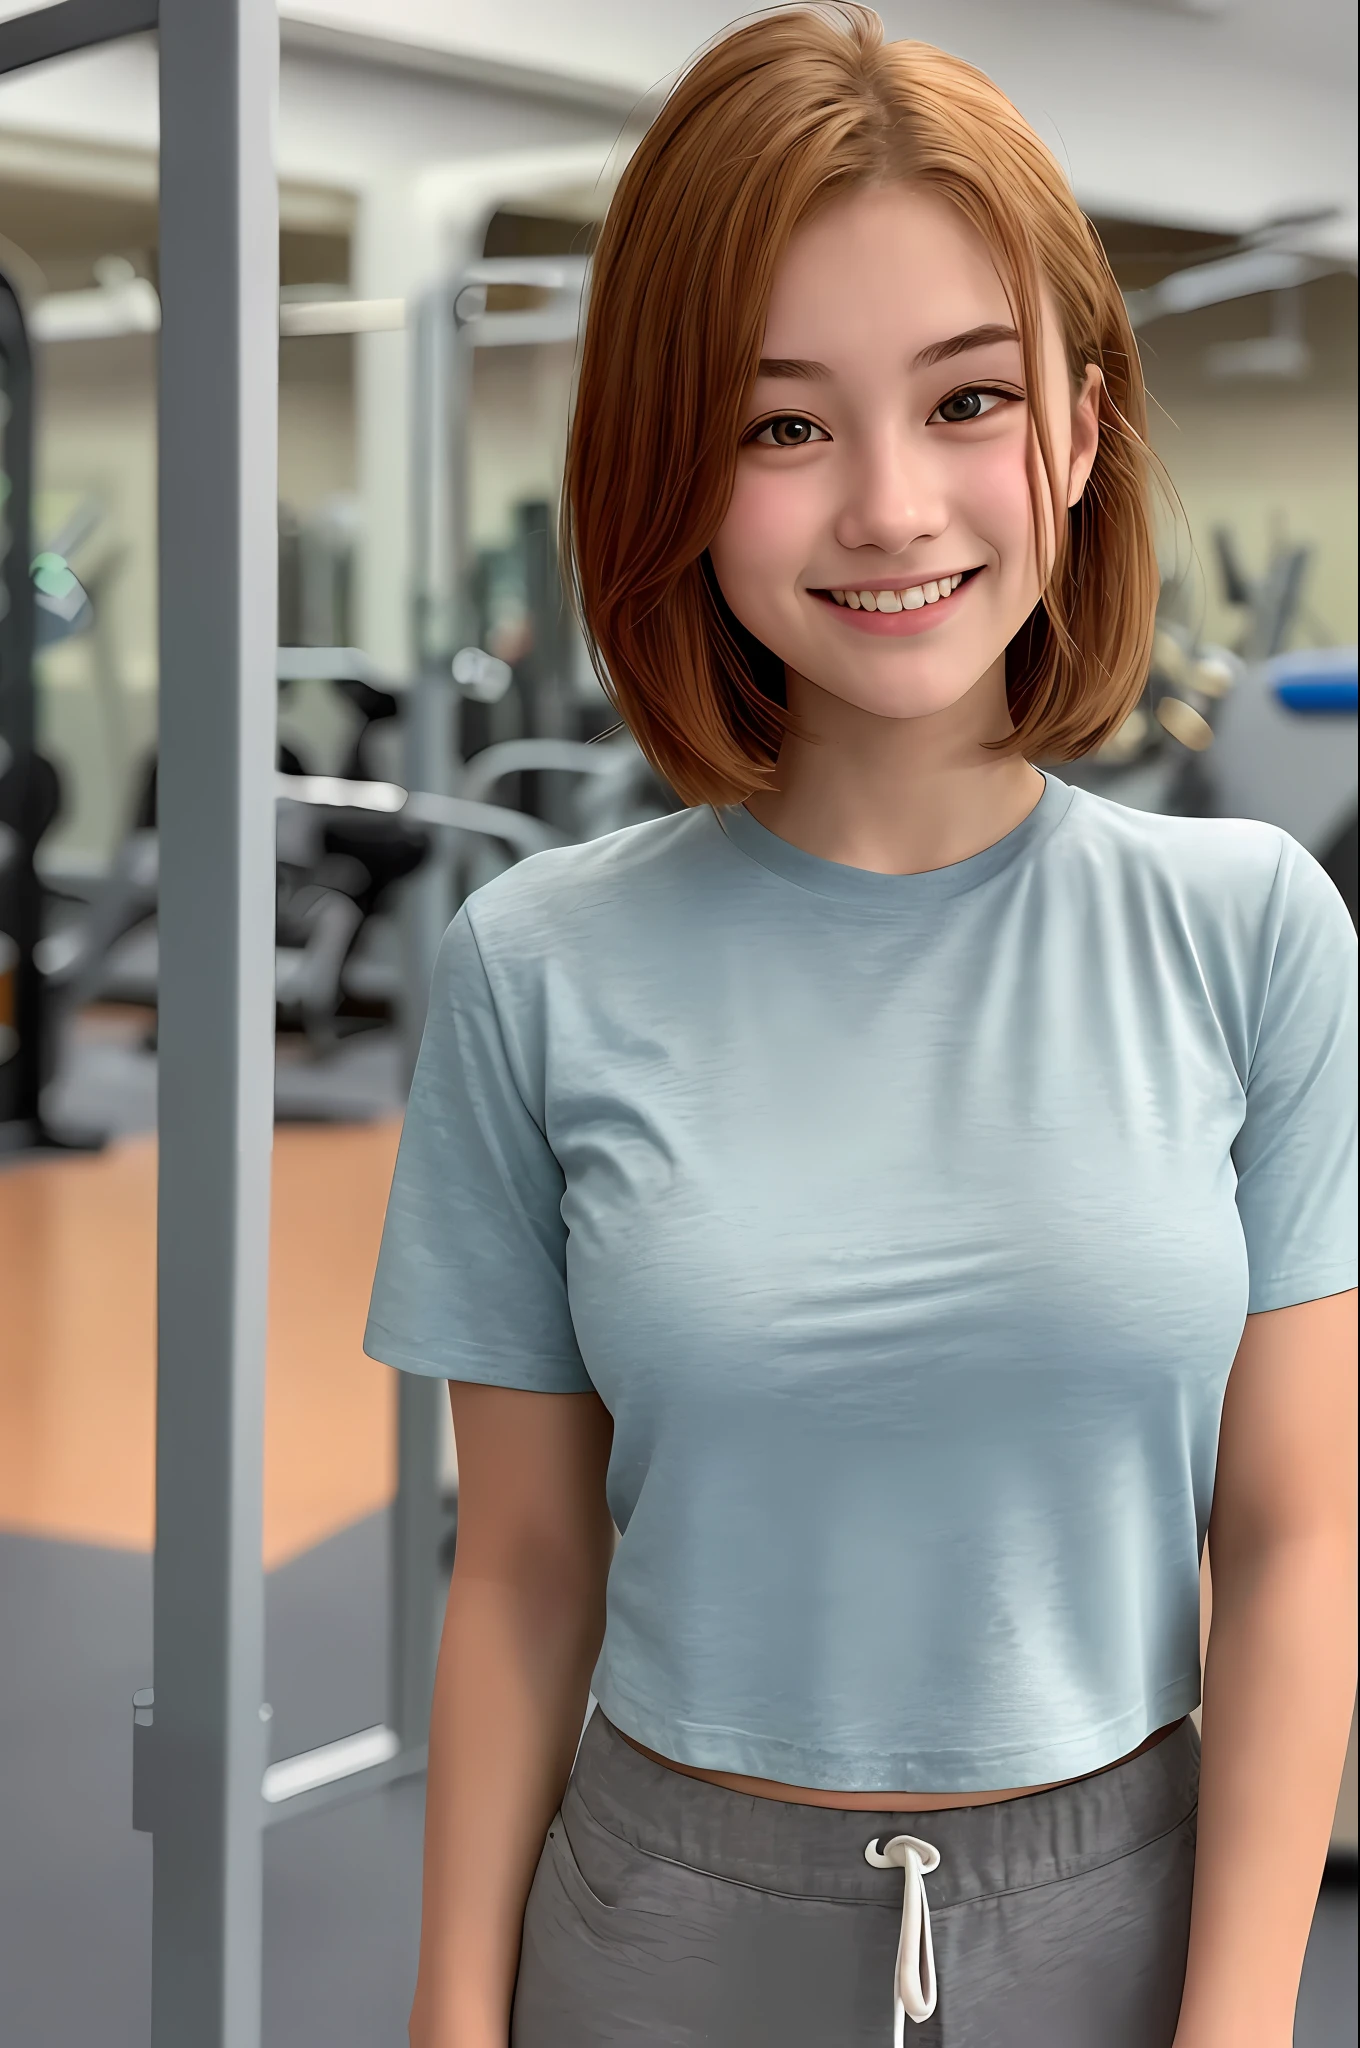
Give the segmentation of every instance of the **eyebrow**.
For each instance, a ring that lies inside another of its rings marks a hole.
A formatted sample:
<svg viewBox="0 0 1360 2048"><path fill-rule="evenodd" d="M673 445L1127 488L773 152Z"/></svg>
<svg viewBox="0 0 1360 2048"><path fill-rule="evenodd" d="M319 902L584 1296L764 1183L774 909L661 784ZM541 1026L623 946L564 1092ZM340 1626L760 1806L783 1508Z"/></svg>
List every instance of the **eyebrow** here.
<svg viewBox="0 0 1360 2048"><path fill-rule="evenodd" d="M999 324L983 324L927 346L914 359L914 367L930 367L968 352L999 344L1019 343L1020 337L1015 327Z"/></svg>
<svg viewBox="0 0 1360 2048"><path fill-rule="evenodd" d="M1000 344L1019 343L1020 337L1015 327L988 322L931 344L920 351L913 360L913 368L931 367L969 352ZM789 358L762 358L757 365L757 378L768 380L824 381L833 375L827 365L813 360Z"/></svg>
<svg viewBox="0 0 1360 2048"><path fill-rule="evenodd" d="M761 358L758 364L756 374L760 379L815 381L828 379L832 374L826 365L819 362L802 359L780 358Z"/></svg>

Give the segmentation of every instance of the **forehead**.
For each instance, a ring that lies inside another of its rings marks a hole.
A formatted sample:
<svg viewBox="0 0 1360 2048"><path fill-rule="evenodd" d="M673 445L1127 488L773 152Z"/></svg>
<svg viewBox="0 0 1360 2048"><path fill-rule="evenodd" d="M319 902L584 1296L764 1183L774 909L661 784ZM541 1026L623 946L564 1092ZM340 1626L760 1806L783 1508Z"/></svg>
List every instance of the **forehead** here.
<svg viewBox="0 0 1360 2048"><path fill-rule="evenodd" d="M1012 316L1006 292L987 243L953 205L933 193L899 184L858 190L832 202L796 231L777 269L766 321L763 355L814 358L833 366L837 356L858 355L877 341L908 354L941 338L985 323L1009 324Z"/></svg>

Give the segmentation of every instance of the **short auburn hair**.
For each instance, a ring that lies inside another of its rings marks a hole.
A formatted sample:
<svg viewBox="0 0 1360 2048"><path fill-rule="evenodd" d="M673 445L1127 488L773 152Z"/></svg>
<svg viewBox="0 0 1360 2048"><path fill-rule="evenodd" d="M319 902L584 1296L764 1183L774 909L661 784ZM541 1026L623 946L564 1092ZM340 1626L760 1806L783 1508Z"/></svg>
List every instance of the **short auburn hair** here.
<svg viewBox="0 0 1360 2048"><path fill-rule="evenodd" d="M1143 379L1126 309L1101 246L1054 158L999 89L972 65L920 41L885 43L880 18L864 5L796 6L747 21L712 44L682 76L626 167L597 240L562 499L563 555L585 637L603 685L647 757L685 803L730 803L768 786L786 725L782 664L739 625L721 597L706 553L730 503L745 400L755 374L775 270L794 230L828 201L859 188L904 182L949 199L988 244L1014 309L1033 431L1031 494L1038 534L1046 488L1054 505L1056 548L1041 602L1007 651L1007 687L1014 732L1001 746L1030 758L1072 759L1097 747L1125 719L1145 683L1158 587ZM1073 379L1094 363L1102 373L1099 449L1084 496L1069 515L1054 485L1041 377L1040 322L1044 291L1056 310Z"/></svg>

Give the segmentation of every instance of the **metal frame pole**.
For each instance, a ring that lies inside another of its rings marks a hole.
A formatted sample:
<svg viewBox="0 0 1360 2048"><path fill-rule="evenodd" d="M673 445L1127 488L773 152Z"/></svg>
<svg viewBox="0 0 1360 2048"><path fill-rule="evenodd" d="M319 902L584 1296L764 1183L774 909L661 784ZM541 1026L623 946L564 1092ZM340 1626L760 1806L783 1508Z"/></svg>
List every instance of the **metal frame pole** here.
<svg viewBox="0 0 1360 2048"><path fill-rule="evenodd" d="M41 5L0 22L0 75L133 34L156 29L158 0L56 0L56 4Z"/></svg>
<svg viewBox="0 0 1360 2048"><path fill-rule="evenodd" d="M424 294L415 306L411 329L412 638L415 668L404 708L407 787L443 794L455 792L460 705L450 666L464 626L465 595L458 546L463 527L464 471L461 442L467 403L466 366L456 339L455 315L449 289L441 284ZM423 1029L428 992L439 945L453 912L454 847L439 847L405 887L406 985L402 1023L408 1076L413 1071Z"/></svg>
<svg viewBox="0 0 1360 2048"><path fill-rule="evenodd" d="M275 0L160 0L160 279L163 308L159 392L160 714L158 789L160 864L157 1502L154 1583L155 1686L142 1805L154 1832L152 2048L258 2048L261 2023L262 1780L264 1771L262 1501L264 1367L273 1084L275 819L278 215L275 143L279 36Z"/></svg>
<svg viewBox="0 0 1360 2048"><path fill-rule="evenodd" d="M463 624L464 595L457 544L463 525L465 484L460 435L467 408L466 367L456 337L454 308L446 286L429 290L416 305L411 337L412 636L416 667L405 705L407 785L441 794L455 789L460 707L450 668ZM397 1489L389 1516L388 1717L404 1751L414 1752L426 1744L438 1646L439 1616L440 1471L445 1393L443 1383L404 1373L397 1376ZM406 963L402 1029L408 1077L414 1069L438 947L452 912L457 843L447 835L407 886L404 910Z"/></svg>
<svg viewBox="0 0 1360 2048"><path fill-rule="evenodd" d="M482 240L492 201L482 189L460 224L465 254L447 280L427 290L416 303L412 320L411 441L414 678L405 704L408 787L438 793L457 787L461 774L459 697L451 675L451 658L470 635L469 580L472 563L469 517L471 355L478 341L517 342L575 337L586 266L562 260L477 261L471 251ZM416 1757L426 1743L438 1647L442 1591L440 1469L447 1412L443 1382L402 1373L397 1392L397 1489L390 1515L389 1612L389 1721L405 1755ZM414 1067L438 947L454 908L454 845L452 838L407 885L404 1029L408 1071ZM548 312L485 315L485 285L498 282L543 283L568 302Z"/></svg>

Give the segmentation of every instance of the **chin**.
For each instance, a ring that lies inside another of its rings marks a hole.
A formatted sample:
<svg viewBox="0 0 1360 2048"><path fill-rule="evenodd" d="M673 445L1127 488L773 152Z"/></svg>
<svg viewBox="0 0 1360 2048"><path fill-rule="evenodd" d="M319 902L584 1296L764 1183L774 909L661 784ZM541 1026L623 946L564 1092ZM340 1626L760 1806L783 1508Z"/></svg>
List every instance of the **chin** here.
<svg viewBox="0 0 1360 2048"><path fill-rule="evenodd" d="M977 680L977 676L955 674L944 677L884 677L879 683L862 675L850 680L812 678L816 687L826 695L877 717L902 720L936 715L952 708L968 695Z"/></svg>

